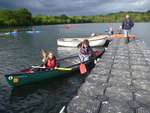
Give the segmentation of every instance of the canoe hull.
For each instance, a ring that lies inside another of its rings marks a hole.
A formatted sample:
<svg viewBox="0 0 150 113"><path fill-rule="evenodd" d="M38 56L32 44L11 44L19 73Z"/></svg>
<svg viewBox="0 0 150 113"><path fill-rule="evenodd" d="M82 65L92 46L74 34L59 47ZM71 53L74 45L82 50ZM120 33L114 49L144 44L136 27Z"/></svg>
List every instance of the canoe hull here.
<svg viewBox="0 0 150 113"><path fill-rule="evenodd" d="M78 64L73 67L69 67L65 69L57 69L45 71L38 72L32 73L17 73L5 75L6 79L10 86L14 87L21 86L32 83L36 82L50 79L55 78L59 78L63 77L70 76L73 74L71 73L75 73L79 72L79 65L81 64ZM92 68L93 66L94 68L94 63L93 61L89 61L85 63L88 69Z"/></svg>
<svg viewBox="0 0 150 113"><path fill-rule="evenodd" d="M40 81L53 78L57 77L64 76L70 72L70 71L51 70L50 71L46 71L35 73L29 73L19 74L15 74L5 75L7 82L12 86L19 86L31 83Z"/></svg>

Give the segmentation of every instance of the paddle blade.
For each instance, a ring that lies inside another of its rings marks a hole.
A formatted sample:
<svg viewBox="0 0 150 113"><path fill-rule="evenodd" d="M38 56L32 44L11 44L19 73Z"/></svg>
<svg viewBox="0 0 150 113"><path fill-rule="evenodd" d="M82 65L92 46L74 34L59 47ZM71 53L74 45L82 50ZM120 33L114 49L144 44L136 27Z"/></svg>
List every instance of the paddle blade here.
<svg viewBox="0 0 150 113"><path fill-rule="evenodd" d="M82 75L86 73L87 73L87 69L85 64L81 63L80 66L80 74Z"/></svg>
<svg viewBox="0 0 150 113"><path fill-rule="evenodd" d="M103 53L100 51L95 51L95 56L97 57L101 55Z"/></svg>

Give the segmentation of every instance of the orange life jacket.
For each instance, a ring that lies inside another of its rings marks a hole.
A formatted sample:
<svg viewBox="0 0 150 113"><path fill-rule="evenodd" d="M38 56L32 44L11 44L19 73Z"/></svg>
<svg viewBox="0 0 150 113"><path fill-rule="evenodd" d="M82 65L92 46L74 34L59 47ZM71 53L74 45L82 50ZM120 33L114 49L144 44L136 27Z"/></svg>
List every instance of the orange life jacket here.
<svg viewBox="0 0 150 113"><path fill-rule="evenodd" d="M55 68L57 66L55 57L54 59L50 60L50 58L47 62L47 68Z"/></svg>

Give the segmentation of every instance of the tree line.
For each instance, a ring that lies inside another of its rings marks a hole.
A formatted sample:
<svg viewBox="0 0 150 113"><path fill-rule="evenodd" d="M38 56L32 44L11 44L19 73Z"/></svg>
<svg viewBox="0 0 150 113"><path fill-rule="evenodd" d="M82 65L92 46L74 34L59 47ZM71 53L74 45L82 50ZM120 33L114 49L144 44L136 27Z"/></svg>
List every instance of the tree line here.
<svg viewBox="0 0 150 113"><path fill-rule="evenodd" d="M122 21L126 14L129 14L134 21L137 22L150 22L150 10L145 12L123 12L113 13L105 15L86 16L68 16L64 14L63 14L59 16L50 16L40 15L32 16L31 12L27 9L23 8L21 9L13 10L5 9L1 9L0 12L0 26L5 26L9 27L16 26L22 26L39 25L46 25L59 24L63 24L80 23L107 23L118 22L122 22Z"/></svg>
<svg viewBox="0 0 150 113"><path fill-rule="evenodd" d="M23 9L14 10L4 9L0 10L0 26L9 26L7 27L12 26L26 26L31 25L32 21L32 15L28 10L23 8Z"/></svg>

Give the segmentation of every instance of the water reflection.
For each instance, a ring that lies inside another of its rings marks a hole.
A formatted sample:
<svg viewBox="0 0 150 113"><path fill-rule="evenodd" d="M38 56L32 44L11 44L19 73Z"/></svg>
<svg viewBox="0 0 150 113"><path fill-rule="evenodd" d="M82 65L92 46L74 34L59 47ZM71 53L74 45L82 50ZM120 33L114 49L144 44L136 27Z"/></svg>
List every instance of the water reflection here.
<svg viewBox="0 0 150 113"><path fill-rule="evenodd" d="M20 88L14 89L9 88L7 82L5 81L4 74L10 73L22 69L29 67L32 65L37 65L41 63L41 58L40 53L41 49L51 50L59 57L64 57L76 54L78 53L78 49L69 48L57 47L57 39L67 37L89 37L92 32L99 34L104 33L106 28L111 25L107 24L78 24L70 29L64 29L64 25L48 26L39 26L35 29L43 32L35 34L28 34L23 31L17 33L17 38L13 38L9 35L5 36L0 35L0 113L57 113L62 107L68 103L77 92L77 90L84 81L85 77L78 75L74 74L70 74L70 76L66 78L59 78L33 84L26 86ZM144 39L146 43L150 45L149 35L149 23L136 23L132 32L140 38ZM120 27L120 23L116 24L110 24L115 28L113 29ZM68 60L68 64L73 61ZM31 30L30 26L30 28L26 30ZM78 62L74 60L74 63Z"/></svg>
<svg viewBox="0 0 150 113"><path fill-rule="evenodd" d="M77 87L81 86L79 84L83 82L84 81L83 77L82 77L78 75L69 75L73 77L69 78L61 78L57 79L49 80L45 82L41 82L39 83L26 86L18 88L13 89L11 93L10 101L11 105L11 109L12 109L17 112L20 111L28 110L30 112L34 111L35 112L39 112L43 113L51 111L55 113L56 113L60 110L62 106L66 105L73 96L77 90Z"/></svg>

